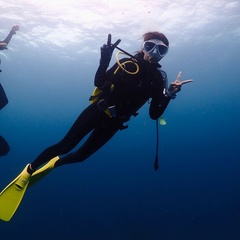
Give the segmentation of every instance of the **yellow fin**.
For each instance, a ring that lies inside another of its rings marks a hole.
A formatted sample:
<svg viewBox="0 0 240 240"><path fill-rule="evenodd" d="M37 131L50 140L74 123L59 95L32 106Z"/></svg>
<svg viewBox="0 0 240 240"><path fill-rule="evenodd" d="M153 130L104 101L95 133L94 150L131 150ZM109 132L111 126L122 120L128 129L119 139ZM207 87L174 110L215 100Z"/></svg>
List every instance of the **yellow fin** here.
<svg viewBox="0 0 240 240"><path fill-rule="evenodd" d="M51 169L52 171L56 162L57 160L58 162L59 158L57 155L56 157L52 158L49 162L33 173L30 181L29 186L30 187L37 183L38 182L43 178L49 173L50 173Z"/></svg>
<svg viewBox="0 0 240 240"><path fill-rule="evenodd" d="M164 117L160 117L159 121L160 125L166 125L167 123L165 118Z"/></svg>
<svg viewBox="0 0 240 240"><path fill-rule="evenodd" d="M29 183L31 176L27 171L28 164L20 174L7 186L6 186L0 194L0 219L4 221L10 221L12 217L18 208L21 202Z"/></svg>

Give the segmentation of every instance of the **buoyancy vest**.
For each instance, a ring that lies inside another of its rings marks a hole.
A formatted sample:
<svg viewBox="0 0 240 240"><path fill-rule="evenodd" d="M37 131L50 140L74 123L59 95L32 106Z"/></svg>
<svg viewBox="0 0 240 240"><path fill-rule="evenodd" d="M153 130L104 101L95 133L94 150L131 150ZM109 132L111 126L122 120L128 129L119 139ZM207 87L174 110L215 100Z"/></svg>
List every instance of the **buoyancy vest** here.
<svg viewBox="0 0 240 240"><path fill-rule="evenodd" d="M105 99L101 99L102 94L105 91L97 87L95 87L89 99L89 100L91 104L97 101L98 101L98 107L106 113L110 118L115 117L116 113L115 112L115 107L116 106L112 105L109 106ZM136 62L132 60L128 60L121 63L120 62L118 56L120 54L122 54L122 52L118 52L116 55L116 59L118 66L114 72L114 75L121 69L129 74L137 74L139 70L139 66L138 66L137 62ZM134 64L136 67L136 71L134 71L132 72L127 70L126 65L128 64ZM112 83L110 82L108 91L112 92L114 89L114 83Z"/></svg>

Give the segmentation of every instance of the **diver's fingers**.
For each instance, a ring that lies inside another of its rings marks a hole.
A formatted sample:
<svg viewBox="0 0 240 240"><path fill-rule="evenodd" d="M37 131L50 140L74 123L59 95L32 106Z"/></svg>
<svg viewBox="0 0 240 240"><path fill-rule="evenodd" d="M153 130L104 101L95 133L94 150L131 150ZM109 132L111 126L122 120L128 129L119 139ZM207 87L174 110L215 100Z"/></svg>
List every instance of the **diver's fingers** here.
<svg viewBox="0 0 240 240"><path fill-rule="evenodd" d="M113 49L121 42L121 39L119 39L112 45Z"/></svg>
<svg viewBox="0 0 240 240"><path fill-rule="evenodd" d="M188 83L193 82L193 80L191 79L187 80L185 80L181 81L181 83L182 85Z"/></svg>
<svg viewBox="0 0 240 240"><path fill-rule="evenodd" d="M178 74L177 79L176 77L176 81L180 81L180 79L182 74L181 70Z"/></svg>
<svg viewBox="0 0 240 240"><path fill-rule="evenodd" d="M111 34L108 34L108 38L107 43L108 46L111 46Z"/></svg>

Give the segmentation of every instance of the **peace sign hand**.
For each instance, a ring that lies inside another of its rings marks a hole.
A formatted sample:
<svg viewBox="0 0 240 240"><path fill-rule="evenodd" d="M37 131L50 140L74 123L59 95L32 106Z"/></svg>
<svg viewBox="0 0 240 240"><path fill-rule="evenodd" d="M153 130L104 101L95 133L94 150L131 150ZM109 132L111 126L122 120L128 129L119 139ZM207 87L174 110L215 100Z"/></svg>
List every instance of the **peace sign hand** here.
<svg viewBox="0 0 240 240"><path fill-rule="evenodd" d="M176 97L176 93L180 91L181 91L181 86L187 83L193 82L193 80L192 79L180 81L180 79L182 74L181 70L178 74L178 75L175 81L170 83L170 85L168 89L169 94L174 98Z"/></svg>
<svg viewBox="0 0 240 240"><path fill-rule="evenodd" d="M122 41L119 39L113 44L111 44L111 34L108 34L108 37L107 44L104 44L101 48L101 55L100 64L106 66L107 68L111 60L112 54L117 45Z"/></svg>

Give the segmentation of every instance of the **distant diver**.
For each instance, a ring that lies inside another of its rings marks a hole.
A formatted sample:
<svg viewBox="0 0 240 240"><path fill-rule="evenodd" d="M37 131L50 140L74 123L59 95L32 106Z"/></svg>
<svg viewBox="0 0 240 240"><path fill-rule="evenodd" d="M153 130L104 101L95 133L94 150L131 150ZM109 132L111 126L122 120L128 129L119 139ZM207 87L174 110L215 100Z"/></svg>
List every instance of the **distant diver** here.
<svg viewBox="0 0 240 240"><path fill-rule="evenodd" d="M19 26L18 25L14 25L11 30L7 36L3 41L0 41L0 50L4 50L8 48L7 47L13 35L17 33L15 32L19 30ZM10 149L8 144L6 140L1 136L0 137L0 156L6 156ZM0 110L4 108L8 103L8 99L3 87L0 82ZM1 68L0 70L0 74L2 72ZM0 60L0 66L1 64L1 58Z"/></svg>
<svg viewBox="0 0 240 240"><path fill-rule="evenodd" d="M60 166L73 163L82 162L88 158L105 144L120 130L126 129L128 126L124 124L129 121L132 116L138 116L137 111L147 102L151 99L149 111L150 118L154 120L158 123L158 119L164 112L171 99L176 98L176 93L180 91L182 85L193 80L180 81L181 72L178 74L177 79L168 86L167 81L167 74L162 70L158 62L167 54L169 46L168 40L163 33L156 32L149 32L143 35L143 42L142 49L136 55L125 58L119 60L107 71L114 50L121 41L119 38L114 44L111 44L111 36L109 33L107 43L101 47L101 53L100 64L96 73L94 83L96 87L90 99L91 103L78 117L68 132L62 140L44 150L32 163L27 165L24 169L0 194L0 220L9 221L15 212L22 199L27 187L33 185L53 169ZM90 134L84 143L75 151L70 153L89 132ZM66 156L59 157L61 154Z"/></svg>
<svg viewBox="0 0 240 240"><path fill-rule="evenodd" d="M19 26L18 25L14 25L16 26L13 26L11 30L7 36L3 41L0 41L0 50L4 50L8 48L7 47L9 43L12 38L13 35L17 33L15 32L19 30ZM8 102L8 100L5 92L1 84L0 85L0 111ZM0 60L0 65L1 63L1 58ZM1 68L0 71L1 72L2 72Z"/></svg>

